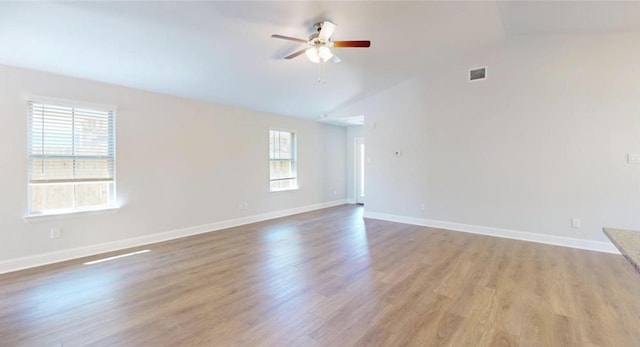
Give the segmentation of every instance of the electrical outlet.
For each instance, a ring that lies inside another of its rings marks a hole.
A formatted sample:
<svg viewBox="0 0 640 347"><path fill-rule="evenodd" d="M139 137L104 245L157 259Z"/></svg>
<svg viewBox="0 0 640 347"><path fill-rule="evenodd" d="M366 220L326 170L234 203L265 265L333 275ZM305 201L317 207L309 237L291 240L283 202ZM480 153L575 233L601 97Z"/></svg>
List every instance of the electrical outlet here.
<svg viewBox="0 0 640 347"><path fill-rule="evenodd" d="M57 227L52 227L50 230L50 238L52 239L56 239L61 237L61 228Z"/></svg>
<svg viewBox="0 0 640 347"><path fill-rule="evenodd" d="M628 163L631 164L640 164L640 153L632 153L628 154Z"/></svg>
<svg viewBox="0 0 640 347"><path fill-rule="evenodd" d="M571 227L574 228L580 228L581 226L581 220L578 218L572 218L571 221Z"/></svg>
<svg viewBox="0 0 640 347"><path fill-rule="evenodd" d="M420 203L420 210L424 211L426 208L426 206L424 202L422 203Z"/></svg>

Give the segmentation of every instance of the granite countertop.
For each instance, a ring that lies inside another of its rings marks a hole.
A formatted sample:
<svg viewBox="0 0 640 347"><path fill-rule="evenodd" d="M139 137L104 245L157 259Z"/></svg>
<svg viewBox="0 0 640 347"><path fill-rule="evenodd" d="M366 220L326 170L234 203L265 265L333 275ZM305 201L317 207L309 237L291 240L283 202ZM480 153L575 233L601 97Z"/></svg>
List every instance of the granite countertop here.
<svg viewBox="0 0 640 347"><path fill-rule="evenodd" d="M606 234L613 243L640 273L640 231L625 230L609 228L603 228L604 233Z"/></svg>

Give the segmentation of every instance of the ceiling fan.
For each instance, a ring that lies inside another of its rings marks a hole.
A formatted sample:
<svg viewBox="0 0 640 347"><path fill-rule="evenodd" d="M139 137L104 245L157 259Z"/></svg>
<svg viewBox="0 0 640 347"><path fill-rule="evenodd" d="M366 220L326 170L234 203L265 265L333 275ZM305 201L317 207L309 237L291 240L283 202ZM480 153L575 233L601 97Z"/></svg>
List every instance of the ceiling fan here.
<svg viewBox="0 0 640 347"><path fill-rule="evenodd" d="M341 61L331 52L331 48L361 47L362 48L370 47L370 41L361 40L357 41L332 41L331 36L336 29L336 25L329 21L322 21L324 22L319 22L314 25L316 32L311 35L308 40L301 39L275 34L271 36L274 38L283 39L303 43L310 46L295 52L283 58L286 59L292 59L305 53L310 60L315 63L325 62L333 58L334 63Z"/></svg>

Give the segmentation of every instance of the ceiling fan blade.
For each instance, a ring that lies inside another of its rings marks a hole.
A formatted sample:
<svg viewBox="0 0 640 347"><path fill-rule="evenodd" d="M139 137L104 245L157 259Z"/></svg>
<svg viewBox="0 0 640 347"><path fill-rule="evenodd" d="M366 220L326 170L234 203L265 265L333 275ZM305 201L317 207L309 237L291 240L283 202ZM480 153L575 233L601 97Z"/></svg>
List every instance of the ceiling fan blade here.
<svg viewBox="0 0 640 347"><path fill-rule="evenodd" d="M334 41L333 43L333 47L339 48L344 47L370 47L371 43L370 41Z"/></svg>
<svg viewBox="0 0 640 347"><path fill-rule="evenodd" d="M335 30L337 26L333 23L328 21L324 21L323 25L322 23L322 28L318 35L318 39L324 42L328 41Z"/></svg>
<svg viewBox="0 0 640 347"><path fill-rule="evenodd" d="M306 48L301 50L300 50L289 55L283 58L286 59L291 59L303 54L304 54L307 49Z"/></svg>
<svg viewBox="0 0 640 347"><path fill-rule="evenodd" d="M299 42L303 43L307 43L307 40L300 39L286 36L274 34L274 35L270 36L274 38L282 39Z"/></svg>

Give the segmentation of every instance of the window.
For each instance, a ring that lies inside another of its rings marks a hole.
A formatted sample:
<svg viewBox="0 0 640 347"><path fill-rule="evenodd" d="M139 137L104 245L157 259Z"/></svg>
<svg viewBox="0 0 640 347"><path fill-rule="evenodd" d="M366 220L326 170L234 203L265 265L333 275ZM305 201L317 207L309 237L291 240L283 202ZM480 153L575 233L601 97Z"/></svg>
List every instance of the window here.
<svg viewBox="0 0 640 347"><path fill-rule="evenodd" d="M270 130L270 190L275 191L290 190L298 188L297 182L296 143L295 133L286 131L282 131Z"/></svg>
<svg viewBox="0 0 640 347"><path fill-rule="evenodd" d="M113 110L99 110L33 102L29 102L28 129L28 155L29 167L28 171L29 215L52 214L115 207L115 142L114 129L115 115Z"/></svg>

